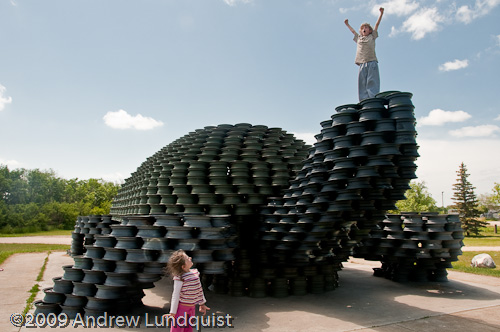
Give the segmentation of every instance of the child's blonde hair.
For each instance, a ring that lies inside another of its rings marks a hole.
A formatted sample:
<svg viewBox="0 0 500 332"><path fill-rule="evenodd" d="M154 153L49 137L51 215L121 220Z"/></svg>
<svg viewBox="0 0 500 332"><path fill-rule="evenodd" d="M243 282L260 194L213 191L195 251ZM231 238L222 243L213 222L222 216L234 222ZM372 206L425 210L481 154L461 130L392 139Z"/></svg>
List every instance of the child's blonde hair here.
<svg viewBox="0 0 500 332"><path fill-rule="evenodd" d="M176 251L171 255L167 264L167 273L168 273L172 276L181 276L184 272L183 267L186 263L186 254L184 250L181 249Z"/></svg>
<svg viewBox="0 0 500 332"><path fill-rule="evenodd" d="M369 24L371 23L364 22L366 23L362 23L360 27L359 32L361 35L361 31L364 26L366 26L371 30L369 31L373 32L373 29L371 25Z"/></svg>

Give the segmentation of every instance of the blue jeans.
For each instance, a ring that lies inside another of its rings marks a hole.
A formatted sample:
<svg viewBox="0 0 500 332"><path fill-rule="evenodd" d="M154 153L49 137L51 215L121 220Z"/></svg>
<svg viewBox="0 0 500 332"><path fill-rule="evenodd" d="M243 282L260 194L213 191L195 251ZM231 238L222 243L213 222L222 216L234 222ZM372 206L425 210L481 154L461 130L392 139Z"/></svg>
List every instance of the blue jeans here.
<svg viewBox="0 0 500 332"><path fill-rule="evenodd" d="M367 98L372 98L380 92L380 81L378 65L377 61L371 61L366 63L362 63L359 67L358 82L358 92L360 101Z"/></svg>

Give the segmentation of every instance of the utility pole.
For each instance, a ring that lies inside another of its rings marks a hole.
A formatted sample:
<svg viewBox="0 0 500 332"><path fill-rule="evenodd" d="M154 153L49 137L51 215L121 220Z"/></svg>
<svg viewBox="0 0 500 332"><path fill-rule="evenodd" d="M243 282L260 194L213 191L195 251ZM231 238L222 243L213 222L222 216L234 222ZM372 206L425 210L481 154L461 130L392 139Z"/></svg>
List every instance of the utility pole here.
<svg viewBox="0 0 500 332"><path fill-rule="evenodd" d="M442 208L444 208L444 191L442 191Z"/></svg>

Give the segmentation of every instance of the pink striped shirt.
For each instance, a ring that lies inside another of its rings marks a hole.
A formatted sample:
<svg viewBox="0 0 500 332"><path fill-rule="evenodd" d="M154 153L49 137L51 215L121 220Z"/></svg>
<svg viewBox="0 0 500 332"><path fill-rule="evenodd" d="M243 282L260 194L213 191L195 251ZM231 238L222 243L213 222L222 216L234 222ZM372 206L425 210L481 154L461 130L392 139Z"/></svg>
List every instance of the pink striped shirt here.
<svg viewBox="0 0 500 332"><path fill-rule="evenodd" d="M199 276L199 273L197 269L191 269L190 271L185 273L180 276L174 276L174 288L172 296L171 307L170 313L176 313L179 302L183 304L191 305L202 304L206 302L203 291Z"/></svg>

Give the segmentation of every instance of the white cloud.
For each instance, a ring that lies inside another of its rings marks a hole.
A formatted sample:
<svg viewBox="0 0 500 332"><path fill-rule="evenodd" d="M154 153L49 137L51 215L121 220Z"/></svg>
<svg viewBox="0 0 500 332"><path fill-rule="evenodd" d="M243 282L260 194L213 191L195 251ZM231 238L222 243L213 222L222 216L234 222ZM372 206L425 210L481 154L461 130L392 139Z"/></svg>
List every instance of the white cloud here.
<svg viewBox="0 0 500 332"><path fill-rule="evenodd" d="M500 121L500 115L499 115L493 120Z"/></svg>
<svg viewBox="0 0 500 332"><path fill-rule="evenodd" d="M390 31L389 37L393 37L397 35L399 33L398 29L394 26L391 27L391 33Z"/></svg>
<svg viewBox="0 0 500 332"><path fill-rule="evenodd" d="M495 125L482 125L478 126L471 126L465 127L455 130L449 131L449 134L456 137L496 137L495 133L500 131L500 127Z"/></svg>
<svg viewBox="0 0 500 332"><path fill-rule="evenodd" d="M103 118L106 125L112 128L117 129L126 129L149 130L158 127L163 126L163 122L154 119L150 117L145 117L140 114L133 116L124 111L125 110L120 110L115 112L109 111Z"/></svg>
<svg viewBox="0 0 500 332"><path fill-rule="evenodd" d="M437 8L433 7L434 8L424 8L409 17L403 24L401 30L412 34L412 39L417 40L424 38L426 34L439 30L439 23L444 22L444 17L439 14Z"/></svg>
<svg viewBox="0 0 500 332"><path fill-rule="evenodd" d="M104 174L101 177L101 178L106 181L121 184L123 184L126 177L122 174L119 172L114 172L116 173Z"/></svg>
<svg viewBox="0 0 500 332"><path fill-rule="evenodd" d="M253 2L253 0L223 0L224 2L230 6L234 6L238 3L248 4L249 3Z"/></svg>
<svg viewBox="0 0 500 332"><path fill-rule="evenodd" d="M500 35L496 35L495 38L497 46L500 46Z"/></svg>
<svg viewBox="0 0 500 332"><path fill-rule="evenodd" d="M303 140L306 144L313 145L317 141L315 137L316 134L312 133L291 133L298 139Z"/></svg>
<svg viewBox="0 0 500 332"><path fill-rule="evenodd" d="M420 118L417 120L418 126L426 125L435 126L439 126L444 124L448 122L462 122L468 120L472 116L466 112L462 111L447 111L440 109L434 109L429 112L428 116Z"/></svg>
<svg viewBox="0 0 500 332"><path fill-rule="evenodd" d="M12 98L10 97L4 97L4 92L5 94L6 88L2 85L0 85L0 111L2 111L5 107L6 105L11 103L12 102Z"/></svg>
<svg viewBox="0 0 500 332"><path fill-rule="evenodd" d="M469 64L467 59L463 60L461 60L455 59L454 61L450 61L443 64L439 66L439 70L442 71L446 71L444 72L456 70L468 67L468 63Z"/></svg>
<svg viewBox="0 0 500 332"><path fill-rule="evenodd" d="M467 24L480 17L489 14L494 8L500 4L500 0L476 0L474 7L469 7L468 5L464 5L458 8L456 15L457 20L466 24Z"/></svg>
<svg viewBox="0 0 500 332"><path fill-rule="evenodd" d="M380 13L379 8L382 7L384 8L384 15L388 15L405 16L410 14L416 10L419 6L418 2L414 1L404 0L391 0L378 4L374 5L371 11L372 14L379 17Z"/></svg>
<svg viewBox="0 0 500 332"><path fill-rule="evenodd" d="M21 163L15 160L5 160L0 158L0 165L5 165L12 169L15 168L19 168L21 165Z"/></svg>
<svg viewBox="0 0 500 332"><path fill-rule="evenodd" d="M389 36L393 37L400 33L407 33L411 34L412 39L417 40L424 38L429 33L438 31L445 25L450 25L458 23L469 23L474 20L491 13L495 8L500 5L500 0L480 0L470 1L470 5L457 6L456 1L439 0L435 1L401 0L372 0L367 3L371 9L371 14L378 16L380 7L385 7L385 15L391 15L403 18L404 22L400 26L396 25L392 26ZM500 45L500 36L495 36L498 41L498 45ZM349 9L340 9L341 14L345 12ZM363 9L352 7L358 11Z"/></svg>

